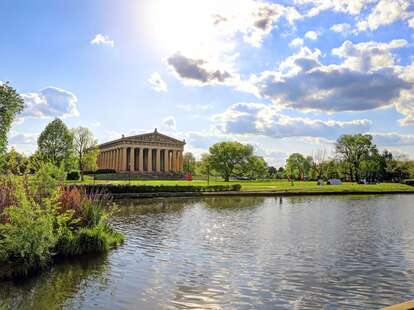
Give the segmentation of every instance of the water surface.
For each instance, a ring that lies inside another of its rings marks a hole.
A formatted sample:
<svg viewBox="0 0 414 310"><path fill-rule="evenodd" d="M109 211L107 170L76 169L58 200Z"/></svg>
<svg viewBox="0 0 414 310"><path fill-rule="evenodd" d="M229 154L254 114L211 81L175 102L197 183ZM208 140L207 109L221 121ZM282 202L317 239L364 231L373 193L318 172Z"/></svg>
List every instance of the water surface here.
<svg viewBox="0 0 414 310"><path fill-rule="evenodd" d="M413 196L406 195L372 196L261 198L211 198L125 202L112 223L126 234L127 240L123 246L105 255L86 257L54 266L51 270L22 283L0 283L0 309L200 309L373 309L414 298L414 215Z"/></svg>

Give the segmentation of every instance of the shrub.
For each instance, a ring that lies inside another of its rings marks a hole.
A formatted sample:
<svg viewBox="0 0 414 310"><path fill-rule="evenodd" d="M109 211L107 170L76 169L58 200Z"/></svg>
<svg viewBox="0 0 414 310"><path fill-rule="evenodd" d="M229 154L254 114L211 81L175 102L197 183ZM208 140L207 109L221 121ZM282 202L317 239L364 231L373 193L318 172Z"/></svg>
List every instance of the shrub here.
<svg viewBox="0 0 414 310"><path fill-rule="evenodd" d="M412 186L414 186L414 179L409 179L411 180L406 180L405 179L404 184Z"/></svg>
<svg viewBox="0 0 414 310"><path fill-rule="evenodd" d="M72 171L68 173L66 179L69 180L74 181L78 181L80 178L80 172L75 170L76 171Z"/></svg>
<svg viewBox="0 0 414 310"><path fill-rule="evenodd" d="M14 178L8 177L0 177L0 224L4 224L8 221L8 217L6 213L5 212L6 208L10 207L14 205L17 205L16 186L16 181Z"/></svg>
<svg viewBox="0 0 414 310"><path fill-rule="evenodd" d="M112 169L98 169L93 173L98 174L116 174L116 170Z"/></svg>
<svg viewBox="0 0 414 310"><path fill-rule="evenodd" d="M54 195L58 189L60 185L64 184L65 174L63 166L59 168L54 165L50 163L45 163L41 165L31 181L31 191L34 195L37 202L39 202L43 199Z"/></svg>
<svg viewBox="0 0 414 310"><path fill-rule="evenodd" d="M105 192L111 194L138 193L151 193L170 192L174 193L181 192L191 192L195 193L200 192L211 192L234 191L240 191L241 187L241 184L223 185L201 186L194 186L190 185L186 186L174 185L165 185L155 186L147 185L109 184L84 184L80 185L70 185L66 187L71 188L75 187L84 190L88 193L101 192Z"/></svg>
<svg viewBox="0 0 414 310"><path fill-rule="evenodd" d="M25 197L21 188L18 189L19 201L18 206L9 208L5 211L9 219L7 223L0 225L0 261L8 265L10 270L10 277L24 276L34 271L44 267L49 263L52 256L52 251L59 237L60 222L52 205L48 202L43 205L41 205Z"/></svg>

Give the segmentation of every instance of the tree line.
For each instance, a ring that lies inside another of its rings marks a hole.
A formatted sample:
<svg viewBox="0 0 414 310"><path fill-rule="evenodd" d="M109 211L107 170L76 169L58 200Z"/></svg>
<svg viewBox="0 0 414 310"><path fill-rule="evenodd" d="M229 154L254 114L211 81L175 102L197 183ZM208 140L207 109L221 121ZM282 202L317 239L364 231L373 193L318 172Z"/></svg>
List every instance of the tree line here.
<svg viewBox="0 0 414 310"><path fill-rule="evenodd" d="M401 155L396 156L387 150L380 152L374 143L372 136L364 134L343 135L336 141L334 155L328 156L326 150L319 150L312 157L297 153L290 154L284 166L278 168L268 165L263 157L256 155L252 145L235 142L220 142L212 145L207 153L198 160L190 153L184 154L184 172L203 176L210 175L220 177L227 181L233 178L238 179L287 178L291 180L313 180L337 178L345 181L358 182L397 182L414 176L414 162ZM38 148L35 153L28 157L12 149L7 152L7 135L14 120L24 107L23 98L7 83L2 83L0 89L0 173L18 175L36 172L43 163L50 163L69 172L75 169L79 171L82 179L85 171L95 171L97 167L97 157L99 153L97 142L89 128L79 127L70 130L61 119L56 119L49 123L40 135L37 141Z"/></svg>
<svg viewBox="0 0 414 310"><path fill-rule="evenodd" d="M410 160L405 156L401 155L394 156L388 149L380 152L374 143L371 135L365 134L357 134L355 135L343 135L336 140L334 154L329 157L326 150L319 150L312 156L295 153L290 154L284 166L278 168L268 165L263 157L255 155L253 146L235 142L221 142L211 146L208 153L202 155L201 160L196 160L193 154L187 152L184 156L184 169L186 173L190 172L195 175L218 175L228 182L231 178L240 179L261 179L265 178L286 179L303 181L307 180L334 179L340 179L344 181L373 183L378 182L400 182L405 179L414 177L414 161Z"/></svg>

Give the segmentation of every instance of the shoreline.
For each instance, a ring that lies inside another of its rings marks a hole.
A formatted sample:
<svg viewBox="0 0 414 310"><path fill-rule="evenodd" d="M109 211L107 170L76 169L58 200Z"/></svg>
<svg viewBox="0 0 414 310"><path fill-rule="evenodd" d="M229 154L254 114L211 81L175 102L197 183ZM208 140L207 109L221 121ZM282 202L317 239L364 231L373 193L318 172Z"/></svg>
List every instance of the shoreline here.
<svg viewBox="0 0 414 310"><path fill-rule="evenodd" d="M139 193L117 193L111 194L114 200L131 199L135 199L140 200L140 199L163 198L174 198L197 197L259 197L277 197L300 196L330 196L353 195L384 195L407 194L414 194L414 189L412 190L404 190L374 191L322 191L318 192L306 191L234 191L212 192L161 192Z"/></svg>

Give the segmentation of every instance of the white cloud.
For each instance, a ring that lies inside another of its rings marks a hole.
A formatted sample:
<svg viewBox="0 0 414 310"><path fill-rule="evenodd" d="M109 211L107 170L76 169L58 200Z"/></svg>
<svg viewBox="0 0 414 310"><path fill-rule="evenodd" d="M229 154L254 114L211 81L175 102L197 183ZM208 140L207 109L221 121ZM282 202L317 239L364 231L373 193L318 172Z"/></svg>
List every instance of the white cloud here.
<svg viewBox="0 0 414 310"><path fill-rule="evenodd" d="M332 54L336 55L344 59L343 67L364 72L371 72L385 68L393 68L396 62L396 57L391 52L391 50L401 48L407 46L408 42L402 39L394 40L388 43L373 42L373 41L354 44L350 41L346 41L338 48L332 49Z"/></svg>
<svg viewBox="0 0 414 310"><path fill-rule="evenodd" d="M38 118L59 117L63 118L73 116L80 116L77 107L77 97L72 93L66 90L50 86L38 92L26 93L21 95L25 103L25 107L23 111L19 116L20 118L29 117Z"/></svg>
<svg viewBox="0 0 414 310"><path fill-rule="evenodd" d="M379 0L372 11L367 18L358 22L357 25L358 30L363 31L369 30L373 31L377 29L382 26L389 25L397 21L402 20L407 20L413 17L413 12L409 12L408 10L413 1L407 0Z"/></svg>
<svg viewBox="0 0 414 310"><path fill-rule="evenodd" d="M304 45L304 40L300 38L296 38L292 40L289 44L290 47L299 47Z"/></svg>
<svg viewBox="0 0 414 310"><path fill-rule="evenodd" d="M312 50L304 46L297 53L289 57L279 65L276 70L263 72L260 76L250 80L256 85L257 94L261 97L271 99L277 107L287 107L307 111L337 112L342 111L361 111L390 106L399 102L402 91L413 92L413 85L401 76L399 67L394 65L394 59L388 50L406 45L405 40L395 40L387 44L383 43L368 42L355 45L345 41L344 45L333 51L344 59L343 63L332 65L323 65L320 60L321 53L318 49Z"/></svg>
<svg viewBox="0 0 414 310"><path fill-rule="evenodd" d="M13 148L20 152L27 154L33 153L36 147L38 135L37 133L20 133L15 131L11 131L8 136L8 144L9 148Z"/></svg>
<svg viewBox="0 0 414 310"><path fill-rule="evenodd" d="M315 31L307 31L305 35L305 37L311 40L317 40L319 36L319 33Z"/></svg>
<svg viewBox="0 0 414 310"><path fill-rule="evenodd" d="M165 129L170 130L176 130L176 121L174 117L172 116L168 116L163 120L163 124L162 124Z"/></svg>
<svg viewBox="0 0 414 310"><path fill-rule="evenodd" d="M101 34L96 34L95 37L89 42L93 45L107 45L113 47L114 47L115 43L112 39L109 38L109 36Z"/></svg>
<svg viewBox="0 0 414 310"><path fill-rule="evenodd" d="M344 33L348 33L350 31L351 27L351 25L347 23L342 23L340 24L336 24L332 26L331 26L330 30L335 31L333 32Z"/></svg>
<svg viewBox="0 0 414 310"><path fill-rule="evenodd" d="M161 76L158 72L153 72L155 73L152 73L148 80L154 90L158 92L166 92L168 89L167 83L163 80Z"/></svg>
<svg viewBox="0 0 414 310"><path fill-rule="evenodd" d="M223 114L216 115L214 119L218 130L224 134L257 135L261 135L277 139L289 137L314 137L337 138L340 134L367 132L371 126L371 122L367 120L356 120L347 122L343 122L331 120L327 121L296 117L292 117L281 114L273 105L269 105L258 103L239 103L231 105Z"/></svg>
<svg viewBox="0 0 414 310"><path fill-rule="evenodd" d="M370 4L378 0L295 0L295 3L301 5L312 5L307 15L311 16L315 16L324 11L331 10L337 12L345 13L353 15L357 15L361 13L361 11L365 8Z"/></svg>

